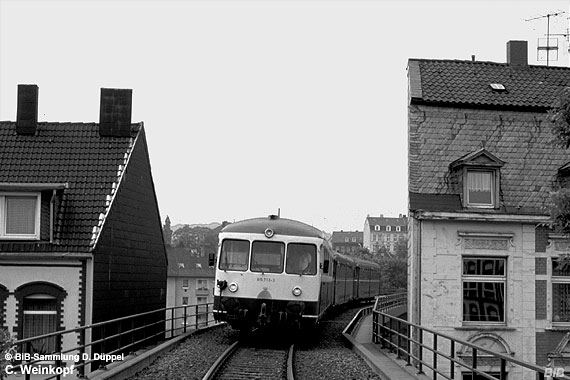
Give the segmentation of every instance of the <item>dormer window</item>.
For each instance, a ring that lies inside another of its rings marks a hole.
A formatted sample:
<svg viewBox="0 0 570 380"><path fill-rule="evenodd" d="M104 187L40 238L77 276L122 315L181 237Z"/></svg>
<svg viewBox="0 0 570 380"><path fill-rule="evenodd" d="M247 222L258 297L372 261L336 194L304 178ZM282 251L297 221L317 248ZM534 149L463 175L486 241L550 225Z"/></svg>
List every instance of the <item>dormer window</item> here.
<svg viewBox="0 0 570 380"><path fill-rule="evenodd" d="M493 207L495 195L494 192L494 178L495 174L493 171L481 170L475 170L467 169L467 182L466 189L467 205L473 207Z"/></svg>
<svg viewBox="0 0 570 380"><path fill-rule="evenodd" d="M5 239L17 239L38 240L40 237L40 219L41 193L0 193L0 238Z"/></svg>
<svg viewBox="0 0 570 380"><path fill-rule="evenodd" d="M387 232L391 231L391 226L387 225L389 226L386 226L386 231L389 231Z"/></svg>
<svg viewBox="0 0 570 380"><path fill-rule="evenodd" d="M450 172L457 180L451 181L460 185L455 191L461 191L463 207L470 208L499 208L499 191L500 169L505 163L493 155L484 148L482 148L459 159L450 164Z"/></svg>
<svg viewBox="0 0 570 380"><path fill-rule="evenodd" d="M375 231L380 231L380 226L379 225L375 225Z"/></svg>

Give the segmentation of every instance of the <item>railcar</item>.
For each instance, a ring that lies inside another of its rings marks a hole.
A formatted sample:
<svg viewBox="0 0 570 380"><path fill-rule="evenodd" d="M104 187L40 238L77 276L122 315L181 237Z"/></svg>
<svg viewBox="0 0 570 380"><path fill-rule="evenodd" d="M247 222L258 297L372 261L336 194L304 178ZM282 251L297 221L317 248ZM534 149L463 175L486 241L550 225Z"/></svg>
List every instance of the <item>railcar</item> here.
<svg viewBox="0 0 570 380"><path fill-rule="evenodd" d="M216 265L216 283L213 312L216 320L229 322L234 328L245 330L268 324L300 328L315 326L330 308L353 301L372 298L380 292L380 273L378 264L352 258L333 251L330 242L325 233L305 223L272 215L267 218L257 218L245 220L228 225L219 233L219 244Z"/></svg>

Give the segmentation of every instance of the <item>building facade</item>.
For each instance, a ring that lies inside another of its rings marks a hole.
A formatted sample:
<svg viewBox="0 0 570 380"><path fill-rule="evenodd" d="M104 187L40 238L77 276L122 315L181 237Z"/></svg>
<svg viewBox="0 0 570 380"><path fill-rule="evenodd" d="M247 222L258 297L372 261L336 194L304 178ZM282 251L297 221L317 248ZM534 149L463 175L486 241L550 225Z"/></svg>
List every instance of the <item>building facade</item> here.
<svg viewBox="0 0 570 380"><path fill-rule="evenodd" d="M344 231L333 231L331 239L331 242L334 250L341 253L355 253L359 249L363 247L363 232L359 231Z"/></svg>
<svg viewBox="0 0 570 380"><path fill-rule="evenodd" d="M406 241L408 229L408 220L406 215L401 214L397 217L385 217L381 215L378 217L373 217L367 216L364 226L363 237L363 246L373 253L376 254L393 256L396 252L397 245Z"/></svg>
<svg viewBox="0 0 570 380"><path fill-rule="evenodd" d="M178 333L182 332L185 325L189 328L202 327L208 322L207 312L211 312L211 306L206 306L213 303L213 295L215 287L215 272L212 258L204 249L200 252L184 247L167 247L168 259L167 302L167 307L181 307L176 312L176 316L181 318L176 320L174 327Z"/></svg>
<svg viewBox="0 0 570 380"><path fill-rule="evenodd" d="M165 307L167 261L143 124L131 124L131 90L101 89L101 117L99 123L73 123L37 122L39 90L36 85L19 85L17 121L0 121L0 327L6 327L20 339L94 323ZM76 346L78 342L69 333L62 342L52 338L34 343L33 352L46 353L62 347ZM96 330L87 340L98 338Z"/></svg>
<svg viewBox="0 0 570 380"><path fill-rule="evenodd" d="M408 125L409 141L409 273L408 280L410 321L540 366L570 366L568 340L570 328L570 273L557 268L557 256L570 250L569 240L547 227L549 222L550 193L560 187L569 173L570 152L553 144L553 136L546 117L563 88L570 86L570 69L527 65L527 45L525 41L510 41L507 45L507 63L446 60L410 59L408 65L409 89ZM508 379L534 379L534 375L509 367ZM498 373L498 364L487 361L483 368L490 373ZM471 353L461 348L458 356L469 363ZM456 366L456 378L462 378L461 370Z"/></svg>

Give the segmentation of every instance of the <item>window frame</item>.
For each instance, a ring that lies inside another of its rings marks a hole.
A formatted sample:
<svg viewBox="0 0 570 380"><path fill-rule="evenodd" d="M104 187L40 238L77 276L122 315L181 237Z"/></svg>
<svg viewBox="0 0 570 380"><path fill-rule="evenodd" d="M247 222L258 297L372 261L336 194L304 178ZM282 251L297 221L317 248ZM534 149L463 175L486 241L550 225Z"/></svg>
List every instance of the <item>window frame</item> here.
<svg viewBox="0 0 570 380"><path fill-rule="evenodd" d="M508 257L501 255L494 255L490 256L484 255L474 255L470 254L461 256L461 263L460 267L461 275L461 321L464 326L483 325L494 325L505 326L507 323L507 310L508 302L507 298L508 292ZM465 320L465 313L464 309L465 297L465 283L496 283L503 284L503 320L496 321L474 320ZM464 273L464 259L487 260L504 260L504 275L489 275L479 274L473 275Z"/></svg>
<svg viewBox="0 0 570 380"><path fill-rule="evenodd" d="M554 298L555 298L554 293L554 289L555 285L566 285L570 286L570 274L567 275L563 274L559 275L554 273L554 261L558 259L561 255L555 255L550 258L550 264L552 269L551 272L551 281L550 285L551 297L550 296L551 304L551 311L552 325L558 327L566 327L570 326L570 321L554 321L555 314L554 316L555 311Z"/></svg>
<svg viewBox="0 0 570 380"><path fill-rule="evenodd" d="M5 240L40 240L41 222L41 192L4 192L0 192L0 239ZM6 231L7 224L6 203L6 197L35 197L36 201L35 209L35 213L34 234L7 234Z"/></svg>
<svg viewBox="0 0 570 380"><path fill-rule="evenodd" d="M466 207L471 208L485 209L496 208L498 203L499 185L498 170L494 168L484 167L477 167L473 167L465 168L464 175L464 202ZM470 202L469 195L469 173L489 173L491 181L490 190L491 199L490 203L480 203Z"/></svg>

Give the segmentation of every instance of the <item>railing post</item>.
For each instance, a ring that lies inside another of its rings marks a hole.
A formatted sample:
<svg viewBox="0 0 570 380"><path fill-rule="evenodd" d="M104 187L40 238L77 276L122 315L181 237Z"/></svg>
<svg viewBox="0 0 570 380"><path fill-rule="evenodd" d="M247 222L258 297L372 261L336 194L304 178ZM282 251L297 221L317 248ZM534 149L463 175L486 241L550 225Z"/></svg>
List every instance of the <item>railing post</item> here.
<svg viewBox="0 0 570 380"><path fill-rule="evenodd" d="M476 374L475 370L477 367L477 350L476 348L472 348L472 378L474 379L476 378Z"/></svg>
<svg viewBox="0 0 570 380"><path fill-rule="evenodd" d="M407 339L406 346L406 351L407 357L406 362L407 362L406 366L410 366L411 364L411 325L409 324L407 324L406 329L406 335Z"/></svg>
<svg viewBox="0 0 570 380"><path fill-rule="evenodd" d="M83 357L84 352L85 354L85 344L86 340L85 333L85 328L82 328L79 333L80 334L79 341L81 347L79 351L79 357L78 364L81 365L78 369L79 375L78 377L80 378L84 377L85 373L85 367Z"/></svg>
<svg viewBox="0 0 570 380"><path fill-rule="evenodd" d="M176 308L175 310L174 306L171 310L171 330L170 332L171 336L169 337L173 338L174 336L175 331L174 327L175 321L174 317Z"/></svg>
<svg viewBox="0 0 570 380"><path fill-rule="evenodd" d="M400 320L397 320L396 343L397 354L397 358L400 359L401 337L400 333L401 331L401 324Z"/></svg>
<svg viewBox="0 0 570 380"><path fill-rule="evenodd" d="M502 358L501 359L500 377L501 380L505 380L506 378L506 360Z"/></svg>
<svg viewBox="0 0 570 380"><path fill-rule="evenodd" d="M198 304L196 304L195 307L195 329L198 329L198 315L199 311Z"/></svg>
<svg viewBox="0 0 570 380"><path fill-rule="evenodd" d="M420 327L419 329L418 344L419 352L418 350L419 369L418 374L423 374L423 345L423 331Z"/></svg>
<svg viewBox="0 0 570 380"><path fill-rule="evenodd" d="M437 334L433 334L433 379L436 380L437 380L437 358L438 340L438 336Z"/></svg>
<svg viewBox="0 0 570 380"><path fill-rule="evenodd" d="M187 305L184 306L184 312L183 310L184 316L183 322L184 324L184 330L183 328L184 333L186 333L187 327Z"/></svg>
<svg viewBox="0 0 570 380"><path fill-rule="evenodd" d="M450 342L450 357L453 359L455 359L455 342L456 341L452 340ZM452 380L455 378L454 367L455 369L455 363L452 359L450 365L450 376Z"/></svg>

